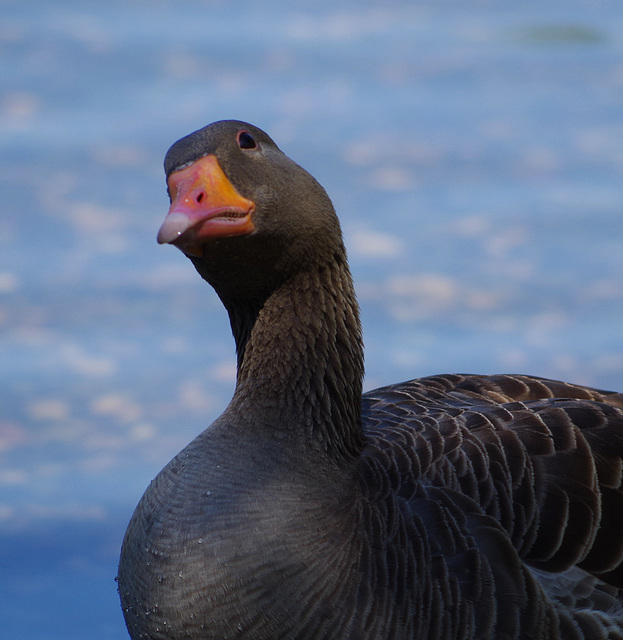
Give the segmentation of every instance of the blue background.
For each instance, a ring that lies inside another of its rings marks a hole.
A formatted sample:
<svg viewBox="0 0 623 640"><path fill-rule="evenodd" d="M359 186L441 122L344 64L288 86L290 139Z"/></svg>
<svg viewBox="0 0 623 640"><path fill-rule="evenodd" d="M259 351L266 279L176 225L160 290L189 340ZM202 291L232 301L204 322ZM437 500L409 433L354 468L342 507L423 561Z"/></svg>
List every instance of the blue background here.
<svg viewBox="0 0 623 640"><path fill-rule="evenodd" d="M234 352L226 316L214 294L177 249L157 246L154 237L168 207L160 162L172 141L216 119L239 118L260 126L327 188L340 213L363 314L367 359L366 388L438 372L523 372L623 390L623 145L623 7L618 0L422 1L318 0L305 2L122 0L103 2L4 0L0 5L0 589L3 637L20 640L104 640L126 637L114 581L123 530L143 490L160 468L226 406L234 384Z"/></svg>

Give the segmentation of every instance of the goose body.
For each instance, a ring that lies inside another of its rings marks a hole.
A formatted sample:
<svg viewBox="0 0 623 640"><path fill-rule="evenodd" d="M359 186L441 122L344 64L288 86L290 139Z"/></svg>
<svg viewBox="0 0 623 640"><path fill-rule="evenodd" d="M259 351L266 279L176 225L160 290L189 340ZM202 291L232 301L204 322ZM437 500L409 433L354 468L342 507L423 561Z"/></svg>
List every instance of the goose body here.
<svg viewBox="0 0 623 640"><path fill-rule="evenodd" d="M235 395L221 416L173 459L150 484L135 511L124 538L117 581L126 622L132 640L606 640L623 639L623 490L623 395L527 376L439 375L390 386L362 395L363 357L358 311L337 217L323 187L284 154L264 132L243 122L222 120L179 140L167 153L165 168L172 203L158 240L178 246L216 291L228 311L239 359Z"/></svg>

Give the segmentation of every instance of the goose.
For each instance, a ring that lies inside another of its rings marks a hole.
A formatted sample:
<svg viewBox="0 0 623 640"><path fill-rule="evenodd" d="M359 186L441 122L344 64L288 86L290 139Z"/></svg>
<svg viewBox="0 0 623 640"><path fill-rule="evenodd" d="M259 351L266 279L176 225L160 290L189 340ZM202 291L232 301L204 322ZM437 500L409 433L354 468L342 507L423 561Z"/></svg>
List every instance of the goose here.
<svg viewBox="0 0 623 640"><path fill-rule="evenodd" d="M623 394L524 375L437 375L396 384L362 394L363 352L358 309L338 219L327 193L311 175L286 156L265 132L245 122L218 121L177 141L168 151L164 164L171 206L158 234L158 242L178 247L216 292L228 312L237 353L237 380L232 400L222 414L166 465L145 491L125 532L118 571L118 588L128 632L133 640L595 640L623 638Z"/></svg>

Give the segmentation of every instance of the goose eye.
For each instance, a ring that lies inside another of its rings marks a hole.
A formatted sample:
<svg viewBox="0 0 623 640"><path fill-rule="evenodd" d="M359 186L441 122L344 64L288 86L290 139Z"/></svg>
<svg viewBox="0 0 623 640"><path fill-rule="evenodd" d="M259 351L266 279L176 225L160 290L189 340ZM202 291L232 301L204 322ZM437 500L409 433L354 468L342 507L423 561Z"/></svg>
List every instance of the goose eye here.
<svg viewBox="0 0 623 640"><path fill-rule="evenodd" d="M245 131L241 131L238 135L238 144L241 149L254 149L258 146L255 140L249 132Z"/></svg>

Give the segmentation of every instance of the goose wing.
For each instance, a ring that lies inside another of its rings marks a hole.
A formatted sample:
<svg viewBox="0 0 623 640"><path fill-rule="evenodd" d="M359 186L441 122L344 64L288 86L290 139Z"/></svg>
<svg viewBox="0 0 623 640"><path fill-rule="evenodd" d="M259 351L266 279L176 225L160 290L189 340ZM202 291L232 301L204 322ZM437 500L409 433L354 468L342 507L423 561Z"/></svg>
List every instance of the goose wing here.
<svg viewBox="0 0 623 640"><path fill-rule="evenodd" d="M616 589L623 586L623 395L546 379L523 376L442 375L420 379L375 390L364 395L362 419L367 440L364 477L370 501L379 502L379 481L385 495L407 503L425 541L414 554L413 567L419 562L430 567L429 587L438 593L445 610L430 618L442 621L436 637L445 637L450 624L459 634L471 628L469 637L487 637L493 631L521 638L534 620L534 634L551 624L552 638L569 637L595 639L608 637L608 627L621 624L621 609ZM550 598L551 606L544 604L543 592Z"/></svg>
<svg viewBox="0 0 623 640"><path fill-rule="evenodd" d="M380 441L407 452L406 442L413 440L411 447L417 454L417 475L426 483L459 491L479 504L483 512L496 518L508 533L521 558L531 565L549 571L561 571L577 565L616 586L623 586L623 395L546 379L523 376L444 375L425 378L376 390L364 395L364 427L378 447ZM397 447L402 436L404 444Z"/></svg>

